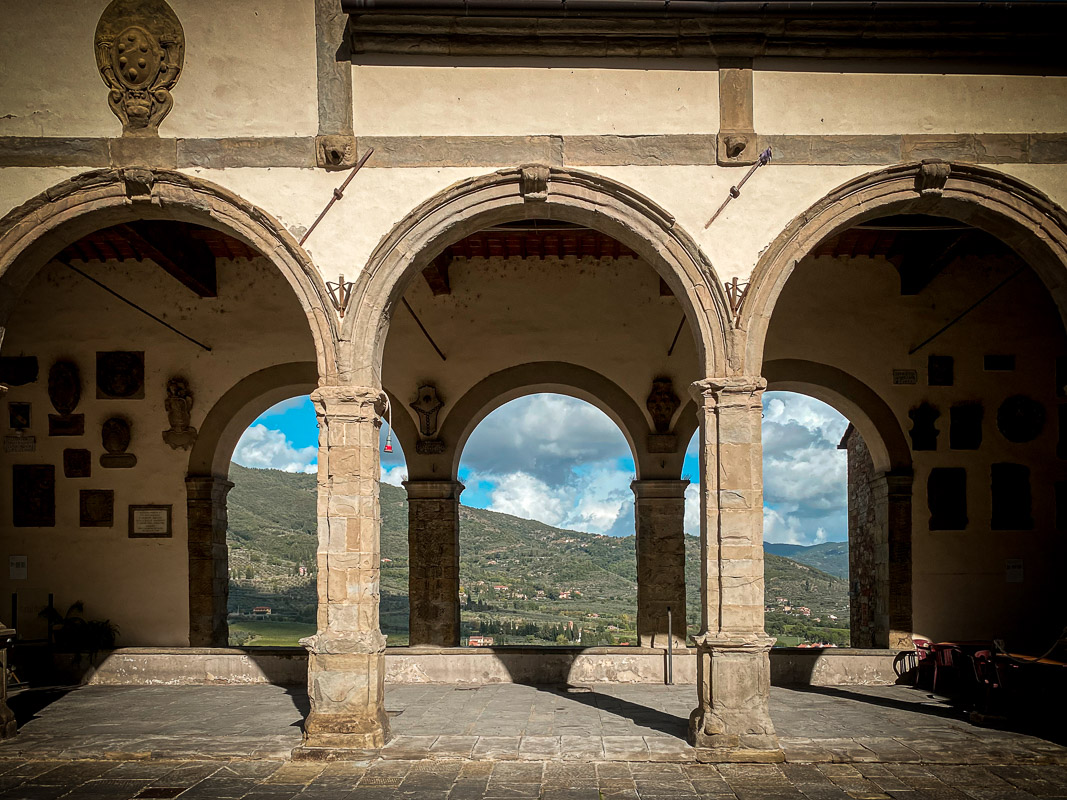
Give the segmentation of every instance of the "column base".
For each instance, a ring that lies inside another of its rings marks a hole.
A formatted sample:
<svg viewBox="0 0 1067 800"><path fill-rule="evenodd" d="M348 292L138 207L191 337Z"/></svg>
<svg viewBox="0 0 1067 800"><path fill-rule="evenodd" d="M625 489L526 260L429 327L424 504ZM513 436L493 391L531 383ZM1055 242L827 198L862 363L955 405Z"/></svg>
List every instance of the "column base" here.
<svg viewBox="0 0 1067 800"><path fill-rule="evenodd" d="M17 722L14 714L5 701L0 700L0 740L12 738L16 736L17 732Z"/></svg>
<svg viewBox="0 0 1067 800"><path fill-rule="evenodd" d="M784 760L769 712L770 671L769 650L775 640L763 637L747 640L716 638L706 635L694 638L697 648L699 705L690 715L688 740L698 751L698 760L711 761L771 763Z"/></svg>
<svg viewBox="0 0 1067 800"><path fill-rule="evenodd" d="M311 710L304 724L304 747L352 750L379 749L390 739L389 723L384 707L384 651L365 653L333 653L313 652L309 653L309 696Z"/></svg>

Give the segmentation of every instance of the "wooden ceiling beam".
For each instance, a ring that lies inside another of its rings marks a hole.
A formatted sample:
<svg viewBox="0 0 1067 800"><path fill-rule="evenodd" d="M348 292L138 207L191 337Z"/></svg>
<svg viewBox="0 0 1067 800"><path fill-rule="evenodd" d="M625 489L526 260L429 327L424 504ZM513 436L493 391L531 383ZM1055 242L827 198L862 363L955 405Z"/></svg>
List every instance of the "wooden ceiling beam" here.
<svg viewBox="0 0 1067 800"><path fill-rule="evenodd" d="M151 260L200 297L217 297L217 282L216 259L207 244L191 236L184 223L169 221L138 220L114 226L142 256Z"/></svg>

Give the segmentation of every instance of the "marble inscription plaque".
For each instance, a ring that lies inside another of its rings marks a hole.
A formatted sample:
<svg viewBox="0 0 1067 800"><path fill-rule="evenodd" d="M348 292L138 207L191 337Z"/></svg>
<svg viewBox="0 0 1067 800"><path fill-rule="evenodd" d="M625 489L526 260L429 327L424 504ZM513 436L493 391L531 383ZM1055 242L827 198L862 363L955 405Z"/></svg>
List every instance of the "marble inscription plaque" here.
<svg viewBox="0 0 1067 800"><path fill-rule="evenodd" d="M129 538L168 538L172 537L171 516L171 505L130 505L129 510Z"/></svg>

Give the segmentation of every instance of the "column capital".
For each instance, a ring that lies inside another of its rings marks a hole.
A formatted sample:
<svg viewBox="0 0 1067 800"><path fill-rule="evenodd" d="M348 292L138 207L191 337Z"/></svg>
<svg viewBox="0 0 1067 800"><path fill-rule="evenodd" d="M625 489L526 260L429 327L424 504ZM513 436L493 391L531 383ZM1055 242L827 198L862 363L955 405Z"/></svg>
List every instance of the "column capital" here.
<svg viewBox="0 0 1067 800"><path fill-rule="evenodd" d="M185 479L188 497L194 499L211 500L215 492L222 492L224 496L228 491L234 487L234 483L228 480L209 475L188 475Z"/></svg>
<svg viewBox="0 0 1067 800"><path fill-rule="evenodd" d="M461 482L449 480L408 480L402 482L402 486L407 490L409 500L458 500L465 487Z"/></svg>
<svg viewBox="0 0 1067 800"><path fill-rule="evenodd" d="M889 496L896 498L911 498L913 491L913 486L914 476L911 470L894 470L885 472L882 477L885 479Z"/></svg>
<svg viewBox="0 0 1067 800"><path fill-rule="evenodd" d="M691 384L690 392L697 404L706 406L747 404L758 405L767 386L766 379L761 376L732 376L730 377L709 377Z"/></svg>
<svg viewBox="0 0 1067 800"><path fill-rule="evenodd" d="M672 480L662 479L653 480L635 480L631 482L630 487L637 500L648 499L684 499L686 489L691 482L686 479Z"/></svg>
<svg viewBox="0 0 1067 800"><path fill-rule="evenodd" d="M387 402L384 390L374 387L351 385L331 385L319 387L310 393L310 397L319 416L339 416L352 419L380 418L385 412Z"/></svg>

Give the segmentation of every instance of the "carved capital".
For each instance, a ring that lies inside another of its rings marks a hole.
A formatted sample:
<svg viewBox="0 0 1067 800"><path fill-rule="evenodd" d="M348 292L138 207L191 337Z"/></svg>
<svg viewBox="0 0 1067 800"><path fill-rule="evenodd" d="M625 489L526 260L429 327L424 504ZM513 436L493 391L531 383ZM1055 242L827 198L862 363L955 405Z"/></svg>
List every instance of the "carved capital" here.
<svg viewBox="0 0 1067 800"><path fill-rule="evenodd" d="M354 420L371 419L378 421L385 412L386 404L386 396L382 390L374 387L347 385L331 385L317 388L309 395L319 417L331 416L342 417Z"/></svg>
<svg viewBox="0 0 1067 800"><path fill-rule="evenodd" d="M173 99L170 92L180 76L184 60L184 32L178 18L165 0L112 0L101 16L97 26L94 44L98 69L102 79L109 89L108 102L112 112L123 122L123 136L158 136L158 126L173 107Z"/></svg>
<svg viewBox="0 0 1067 800"><path fill-rule="evenodd" d="M696 403L705 407L712 407L729 404L734 405L743 404L758 408L762 402L762 395L767 385L766 379L761 376L739 376L735 377L709 378L692 383L689 390Z"/></svg>
<svg viewBox="0 0 1067 800"><path fill-rule="evenodd" d="M547 201L550 166L537 164L524 166L521 170L521 194L526 202Z"/></svg>
<svg viewBox="0 0 1067 800"><path fill-rule="evenodd" d="M461 482L448 480L443 481L425 480L409 480L401 482L407 492L409 500L458 500L465 487Z"/></svg>
<svg viewBox="0 0 1067 800"><path fill-rule="evenodd" d="M951 165L939 159L928 159L922 161L916 176L916 190L922 197L940 197L943 191L951 172Z"/></svg>

